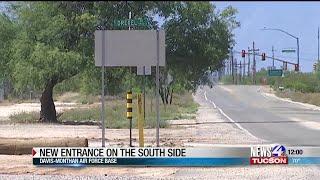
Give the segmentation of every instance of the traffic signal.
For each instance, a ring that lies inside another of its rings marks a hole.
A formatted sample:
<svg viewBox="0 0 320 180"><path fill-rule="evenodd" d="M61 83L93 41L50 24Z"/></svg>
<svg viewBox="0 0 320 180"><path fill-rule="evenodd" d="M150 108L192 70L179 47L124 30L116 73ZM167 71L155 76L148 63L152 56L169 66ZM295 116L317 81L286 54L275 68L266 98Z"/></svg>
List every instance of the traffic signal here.
<svg viewBox="0 0 320 180"><path fill-rule="evenodd" d="M315 62L313 65L313 70L316 71L316 68L317 64Z"/></svg>
<svg viewBox="0 0 320 180"><path fill-rule="evenodd" d="M265 61L265 58L266 54L264 53L262 53L262 61Z"/></svg>
<svg viewBox="0 0 320 180"><path fill-rule="evenodd" d="M241 55L244 59L245 56L245 50L242 50Z"/></svg>
<svg viewBox="0 0 320 180"><path fill-rule="evenodd" d="M295 71L299 71L299 64L295 64Z"/></svg>

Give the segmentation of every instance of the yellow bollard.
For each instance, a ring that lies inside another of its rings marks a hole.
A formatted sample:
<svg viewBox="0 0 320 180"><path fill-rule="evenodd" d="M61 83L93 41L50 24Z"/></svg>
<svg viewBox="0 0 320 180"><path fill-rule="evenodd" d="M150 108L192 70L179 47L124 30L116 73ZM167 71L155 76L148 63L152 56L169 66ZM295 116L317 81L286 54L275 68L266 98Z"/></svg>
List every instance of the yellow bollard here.
<svg viewBox="0 0 320 180"><path fill-rule="evenodd" d="M140 147L144 147L144 136L143 132L144 124L144 118L143 113L144 115L144 110L142 104L142 96L140 92L137 96L138 98L137 106L138 108L138 121L139 137L139 145Z"/></svg>
<svg viewBox="0 0 320 180"><path fill-rule="evenodd" d="M127 93L127 119L129 120L130 126L129 136L130 142L129 146L132 147L132 92L130 91L128 92Z"/></svg>
<svg viewBox="0 0 320 180"><path fill-rule="evenodd" d="M130 91L128 92L127 93L127 118L128 120L132 120L132 92Z"/></svg>

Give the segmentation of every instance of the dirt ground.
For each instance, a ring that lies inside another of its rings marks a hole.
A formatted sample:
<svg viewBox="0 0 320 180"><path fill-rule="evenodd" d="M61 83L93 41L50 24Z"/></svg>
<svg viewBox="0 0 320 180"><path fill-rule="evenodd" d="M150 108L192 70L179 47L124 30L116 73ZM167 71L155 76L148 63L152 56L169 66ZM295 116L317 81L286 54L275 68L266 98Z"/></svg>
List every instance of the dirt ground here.
<svg viewBox="0 0 320 180"><path fill-rule="evenodd" d="M147 179L153 178L186 179L194 178L201 179L277 179L281 178L288 179L317 179L320 175L320 171L319 167L309 166L304 167L292 166L280 166L234 167L191 168L171 167L97 167L73 168L43 167L37 167L32 165L32 159L31 155L22 155L18 156L6 155L0 155L0 179L10 179L14 178L27 179L41 178L56 179L72 179L77 176L85 179L116 178L128 179L132 178ZM224 144L258 144L269 143L248 135L232 123L223 123L228 121L225 117L204 98L204 90L200 90L195 94L194 98L200 105L196 119L192 120L176 120L170 121L170 127L165 129L160 129L160 145L180 147L215 145ZM28 138L47 137L85 137L89 139L89 146L94 147L101 146L101 128L94 126L85 126L38 124L0 124L0 137L20 137ZM124 147L129 145L129 129L106 129L106 145L111 146ZM145 129L145 146L155 146L155 129ZM137 146L138 131L134 128L133 133L133 145Z"/></svg>
<svg viewBox="0 0 320 180"><path fill-rule="evenodd" d="M11 114L12 115L17 113L26 112L31 112L35 111L36 112L40 112L40 107L41 107L40 103L27 103L11 104L3 103L5 104L0 103L0 121L8 121ZM82 107L81 105L74 103L69 103L55 102L56 110L58 113L64 111L62 110L70 109L78 107Z"/></svg>

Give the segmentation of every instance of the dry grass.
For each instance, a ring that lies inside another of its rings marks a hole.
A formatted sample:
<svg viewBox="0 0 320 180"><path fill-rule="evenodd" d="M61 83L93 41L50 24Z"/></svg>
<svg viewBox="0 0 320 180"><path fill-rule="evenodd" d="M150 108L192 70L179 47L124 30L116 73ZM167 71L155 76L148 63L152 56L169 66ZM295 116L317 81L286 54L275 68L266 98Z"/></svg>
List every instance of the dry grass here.
<svg viewBox="0 0 320 180"><path fill-rule="evenodd" d="M276 95L283 98L289 98L293 101L295 101L305 103L311 104L315 105L320 106L320 93L305 93L288 91L286 92L277 92Z"/></svg>
<svg viewBox="0 0 320 180"><path fill-rule="evenodd" d="M173 104L164 106L160 101L160 116L161 118L160 127L166 127L167 123L166 120L183 119L192 119L196 117L195 113L197 112L198 106L194 101L190 93L184 94L175 94L173 97ZM129 128L129 122L126 117L126 101L125 97L106 97L105 111L106 123L106 128ZM100 103L96 103L89 106L82 108L76 108L68 110L65 110L63 114L59 117L59 121L94 121L99 122L100 120L101 108ZM156 127L156 113L155 100L153 96L147 96L146 101L146 111L145 128L151 128ZM24 113L16 114L9 117L14 122L31 123L36 122L39 116L39 112L34 112L30 113ZM87 102L90 101L83 96L78 94L68 94L59 99L65 102L77 102L83 98L82 100ZM133 126L136 127L137 117L137 103L136 96L134 93L133 100ZM99 97L91 97L90 103L99 102ZM86 102L81 104L87 104Z"/></svg>

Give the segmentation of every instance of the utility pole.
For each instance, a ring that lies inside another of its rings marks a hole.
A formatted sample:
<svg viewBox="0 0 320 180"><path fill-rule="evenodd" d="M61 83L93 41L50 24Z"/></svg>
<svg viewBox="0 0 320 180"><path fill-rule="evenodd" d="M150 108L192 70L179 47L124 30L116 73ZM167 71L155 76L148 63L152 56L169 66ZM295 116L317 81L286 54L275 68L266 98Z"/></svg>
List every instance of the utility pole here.
<svg viewBox="0 0 320 180"><path fill-rule="evenodd" d="M238 78L237 65L237 60L235 57L235 64L234 62L235 70L235 84L238 84Z"/></svg>
<svg viewBox="0 0 320 180"><path fill-rule="evenodd" d="M223 74L221 75L225 76L228 68L228 65L225 59L223 62L224 69L223 67Z"/></svg>
<svg viewBox="0 0 320 180"><path fill-rule="evenodd" d="M259 51L259 49L255 49L255 44L253 41L253 46L252 50L253 54L253 72L252 83L255 84L256 84L256 66L255 53Z"/></svg>
<svg viewBox="0 0 320 180"><path fill-rule="evenodd" d="M230 70L229 72L230 68L230 60L229 60L226 62L227 66L227 75L230 75Z"/></svg>
<svg viewBox="0 0 320 180"><path fill-rule="evenodd" d="M229 72L230 68L230 60L229 60L226 62L227 66L227 75L230 75L230 70Z"/></svg>
<svg viewBox="0 0 320 180"><path fill-rule="evenodd" d="M242 75L243 79L243 83L244 82L246 74L245 72L246 66L245 60L244 58L243 71L243 77Z"/></svg>
<svg viewBox="0 0 320 180"><path fill-rule="evenodd" d="M319 26L318 28L318 67L319 65L320 60L319 57Z"/></svg>
<svg viewBox="0 0 320 180"><path fill-rule="evenodd" d="M235 83L234 74L234 63L233 54L233 50L231 50L231 65L232 69L231 73L232 71L232 75L233 85Z"/></svg>
<svg viewBox="0 0 320 180"><path fill-rule="evenodd" d="M255 52L254 41L253 43L253 50L252 48L253 54L253 84L256 84L256 65L255 56Z"/></svg>
<svg viewBox="0 0 320 180"><path fill-rule="evenodd" d="M229 75L232 75L232 61L230 57L229 66Z"/></svg>
<svg viewBox="0 0 320 180"><path fill-rule="evenodd" d="M248 78L250 75L250 54L249 51L250 53L250 48L248 46Z"/></svg>
<svg viewBox="0 0 320 180"><path fill-rule="evenodd" d="M241 83L242 73L242 64L240 59L239 75L239 85Z"/></svg>
<svg viewBox="0 0 320 180"><path fill-rule="evenodd" d="M272 45L272 56L273 62L272 69L276 69L273 67L275 66L274 63L274 47Z"/></svg>
<svg viewBox="0 0 320 180"><path fill-rule="evenodd" d="M245 60L245 56L243 59L244 63L243 61L243 79L245 76L245 63L246 65Z"/></svg>

